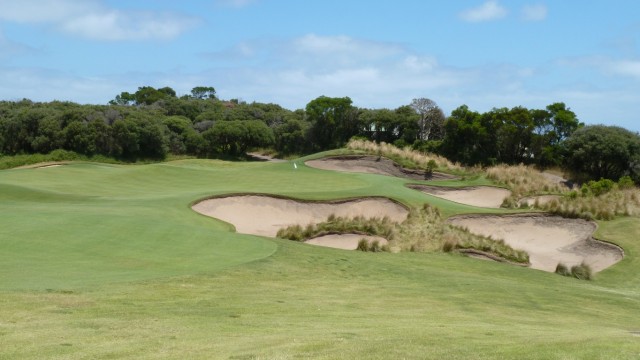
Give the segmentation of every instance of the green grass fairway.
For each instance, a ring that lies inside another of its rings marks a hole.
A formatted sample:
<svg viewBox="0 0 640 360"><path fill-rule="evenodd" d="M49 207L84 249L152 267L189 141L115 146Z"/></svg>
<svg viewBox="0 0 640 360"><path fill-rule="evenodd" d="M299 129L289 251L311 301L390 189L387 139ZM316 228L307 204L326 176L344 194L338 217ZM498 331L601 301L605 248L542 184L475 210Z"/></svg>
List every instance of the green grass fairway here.
<svg viewBox="0 0 640 360"><path fill-rule="evenodd" d="M183 160L168 163L130 166L81 163L46 169L0 170L0 359L533 359L640 359L640 218L622 218L600 224L597 236L624 246L626 259L587 282L534 270L467 258L456 254L368 253L322 248L288 241L236 234L228 224L194 213L189 207L193 201L211 195L240 192L270 193L306 199L330 199L373 195L390 197L410 205L435 204L447 215L485 210L453 203L406 188L407 180L378 175L338 173L308 168L302 162L268 163ZM485 183L482 178L468 184Z"/></svg>

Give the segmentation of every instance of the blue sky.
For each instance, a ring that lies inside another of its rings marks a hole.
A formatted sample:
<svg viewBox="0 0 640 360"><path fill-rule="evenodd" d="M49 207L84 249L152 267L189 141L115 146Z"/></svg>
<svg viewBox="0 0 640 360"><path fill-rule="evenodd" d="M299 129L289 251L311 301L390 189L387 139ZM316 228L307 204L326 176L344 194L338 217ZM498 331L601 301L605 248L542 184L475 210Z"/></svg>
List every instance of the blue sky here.
<svg viewBox="0 0 640 360"><path fill-rule="evenodd" d="M366 0L202 0L198 1L42 0L0 0L0 99L11 100L26 98L38 101L67 100L82 103L104 104L123 91L134 91L140 86L170 86L183 95L195 86L214 86L221 98L276 103L291 109L302 108L317 96L349 96L357 107L393 108L410 103L416 97L429 97L438 103L446 113L463 104L477 111L520 105L540 109L553 102L565 102L583 122L619 125L639 132L640 122L636 121L640 99L640 2L633 0L590 1L574 0L460 0L456 1L406 0L384 1Z"/></svg>

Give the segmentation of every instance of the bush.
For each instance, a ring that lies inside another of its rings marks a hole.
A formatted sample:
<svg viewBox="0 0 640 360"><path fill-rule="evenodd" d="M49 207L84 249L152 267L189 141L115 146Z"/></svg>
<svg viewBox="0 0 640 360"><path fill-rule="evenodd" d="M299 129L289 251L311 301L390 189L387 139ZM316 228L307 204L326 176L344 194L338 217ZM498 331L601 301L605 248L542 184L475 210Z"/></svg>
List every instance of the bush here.
<svg viewBox="0 0 640 360"><path fill-rule="evenodd" d="M602 178L598 181L589 181L586 185L588 187L588 191L595 196L599 196L603 194L607 193L613 189L615 183L609 179L604 179ZM583 185L583 189L584 187L585 185ZM584 194L584 189L583 192Z"/></svg>
<svg viewBox="0 0 640 360"><path fill-rule="evenodd" d="M367 240L363 238L359 240L356 250L367 252L369 248L369 244Z"/></svg>
<svg viewBox="0 0 640 360"><path fill-rule="evenodd" d="M558 263L556 269L555 268L555 273L563 276L571 276L571 273L567 266L562 263Z"/></svg>
<svg viewBox="0 0 640 360"><path fill-rule="evenodd" d="M576 265L571 268L571 275L574 277L578 279L585 280L591 280L592 278L592 270L589 265L588 265L583 262L579 265Z"/></svg>
<svg viewBox="0 0 640 360"><path fill-rule="evenodd" d="M621 177L618 182L618 187L621 189L631 189L635 187L635 183L634 182L630 176L623 176L625 177Z"/></svg>

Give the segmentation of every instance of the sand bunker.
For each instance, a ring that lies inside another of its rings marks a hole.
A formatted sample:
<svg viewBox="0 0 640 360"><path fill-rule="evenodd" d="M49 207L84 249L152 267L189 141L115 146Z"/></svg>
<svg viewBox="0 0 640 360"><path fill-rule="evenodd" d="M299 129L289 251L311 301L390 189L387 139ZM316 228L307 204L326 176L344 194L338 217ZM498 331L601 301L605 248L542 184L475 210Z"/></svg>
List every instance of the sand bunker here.
<svg viewBox="0 0 640 360"><path fill-rule="evenodd" d="M385 216L396 222L402 222L407 218L408 210L400 204L385 198L367 198L344 201L320 202L305 202L260 195L240 195L207 199L196 204L192 207L196 212L225 221L234 225L238 233L275 237L279 229L293 225L299 225L304 226L325 221L331 215L346 217L362 216L368 218L377 217L381 218Z"/></svg>
<svg viewBox="0 0 640 360"><path fill-rule="evenodd" d="M510 191L502 188L487 186L480 186L459 188L421 185L409 185L410 188L421 191L428 194L459 203L478 207L495 208L499 208L505 198L511 195Z"/></svg>
<svg viewBox="0 0 640 360"><path fill-rule="evenodd" d="M526 197L519 200L518 204L527 204L527 206L531 206L535 205L536 201L539 205L544 205L554 200L558 200L562 197L559 195L539 195L541 196L536 196Z"/></svg>
<svg viewBox="0 0 640 360"><path fill-rule="evenodd" d="M388 240L381 237L355 234L333 234L331 235L321 236L307 240L305 243L314 245L349 250L353 250L357 249L358 244L361 239L367 240L370 244L375 241L379 242L380 246L388 244Z"/></svg>
<svg viewBox="0 0 640 360"><path fill-rule="evenodd" d="M580 219L568 219L556 216L536 215L529 214L504 216L488 215L459 216L448 219L450 223L457 226L465 227L474 233L492 237L496 239L502 239L513 248L526 251L529 255L532 268L553 272L559 262L570 267L584 262L590 266L594 272L600 271L620 261L623 257L622 249L614 245L592 239L592 234L596 228L596 224Z"/></svg>
<svg viewBox="0 0 640 360"><path fill-rule="evenodd" d="M416 180L439 180L458 179L455 176L434 171L432 175L425 175L425 171L407 169L403 168L391 160L383 157L373 156L358 156L347 156L331 157L320 159L307 161L305 165L315 168L326 170L349 172L366 173L376 174L408 178Z"/></svg>

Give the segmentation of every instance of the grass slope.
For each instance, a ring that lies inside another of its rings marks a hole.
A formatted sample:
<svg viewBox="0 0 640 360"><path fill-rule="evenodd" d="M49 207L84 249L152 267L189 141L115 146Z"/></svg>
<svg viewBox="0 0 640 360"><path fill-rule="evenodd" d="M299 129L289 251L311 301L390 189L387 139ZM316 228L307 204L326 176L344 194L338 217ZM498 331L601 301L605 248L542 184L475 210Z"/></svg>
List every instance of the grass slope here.
<svg viewBox="0 0 640 360"><path fill-rule="evenodd" d="M272 240L230 233L228 225L197 214L189 209L190 202L208 195L231 192L266 192L311 199L321 199L384 194L409 204L428 202L442 206L447 214L481 210L427 196L404 186L405 180L376 175L331 173L288 163L233 163L198 160L186 160L162 164L135 166L77 164L54 168L0 171L0 310L0 358L30 359L53 358L197 358L246 359L271 358L411 358L634 359L640 356L640 323L636 320L640 302L640 278L637 274L640 231L640 218L623 218L601 224L597 236L623 245L628 255L621 263L599 274L594 282L584 282L538 271L446 254L366 253L320 248L283 240Z"/></svg>

